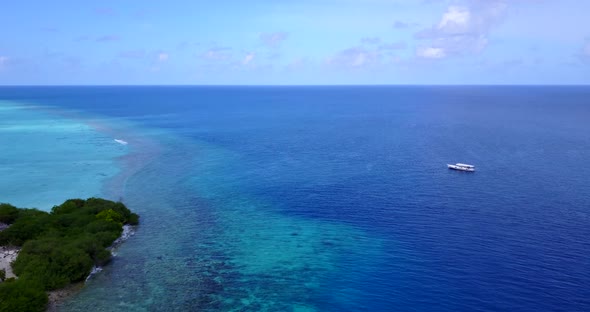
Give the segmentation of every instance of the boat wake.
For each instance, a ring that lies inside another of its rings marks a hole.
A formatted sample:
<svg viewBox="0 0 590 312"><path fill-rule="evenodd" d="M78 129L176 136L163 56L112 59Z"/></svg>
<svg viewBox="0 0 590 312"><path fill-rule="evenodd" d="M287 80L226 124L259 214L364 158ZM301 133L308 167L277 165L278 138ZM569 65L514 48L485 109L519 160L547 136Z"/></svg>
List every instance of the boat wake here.
<svg viewBox="0 0 590 312"><path fill-rule="evenodd" d="M119 139L114 139L114 141L122 145L127 145L128 143L129 142Z"/></svg>

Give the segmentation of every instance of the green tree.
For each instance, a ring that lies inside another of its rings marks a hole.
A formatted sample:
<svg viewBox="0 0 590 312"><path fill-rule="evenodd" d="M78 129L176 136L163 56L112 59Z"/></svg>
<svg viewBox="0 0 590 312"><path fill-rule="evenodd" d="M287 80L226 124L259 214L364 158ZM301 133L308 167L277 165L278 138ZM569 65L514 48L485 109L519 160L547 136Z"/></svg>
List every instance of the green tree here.
<svg viewBox="0 0 590 312"><path fill-rule="evenodd" d="M47 301L47 297L44 291L64 287L69 283L81 281L87 277L93 265L104 265L111 259L111 253L106 249L122 234L122 224L138 224L139 217L120 203L97 198L91 198L87 200L75 199L69 200L58 206L54 206L50 213L32 209L19 209L7 204L0 204L0 219L13 223L10 227L0 232L0 245L15 245L23 246L17 258L12 265L14 273L20 278L16 280L8 279L0 285L0 311L44 311Z"/></svg>
<svg viewBox="0 0 590 312"><path fill-rule="evenodd" d="M17 311L22 312L41 312L46 310L48 299L47 295L41 286L36 282L23 279L19 279L15 280L7 281L0 284L0 312L13 312Z"/></svg>
<svg viewBox="0 0 590 312"><path fill-rule="evenodd" d="M112 209L108 209L102 211L96 215L97 219L104 220L110 222L120 223L122 224L125 220L123 216L119 213L115 211Z"/></svg>
<svg viewBox="0 0 590 312"><path fill-rule="evenodd" d="M0 222L3 223L7 224L11 224L18 218L19 212L17 208L9 204L1 203L0 204Z"/></svg>

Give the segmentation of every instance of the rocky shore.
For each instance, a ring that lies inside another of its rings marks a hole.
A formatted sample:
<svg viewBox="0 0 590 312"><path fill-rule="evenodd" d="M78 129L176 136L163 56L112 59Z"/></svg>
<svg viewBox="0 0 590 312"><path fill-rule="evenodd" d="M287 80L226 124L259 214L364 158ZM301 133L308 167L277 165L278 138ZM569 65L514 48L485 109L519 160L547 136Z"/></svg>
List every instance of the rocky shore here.
<svg viewBox="0 0 590 312"><path fill-rule="evenodd" d="M16 259L20 250L19 248L13 247L0 247L0 270L3 269L6 271L6 278L16 277L13 272L10 264Z"/></svg>
<svg viewBox="0 0 590 312"><path fill-rule="evenodd" d="M59 311L62 304L67 299L81 290L84 286L84 282L79 282L67 286L61 289L54 290L52 291L48 291L48 299L47 312Z"/></svg>
<svg viewBox="0 0 590 312"><path fill-rule="evenodd" d="M0 270L5 270L6 274L6 278L16 277L12 270L11 263L16 260L17 257L20 250L20 248L14 247L10 247L0 246ZM7 229L8 225L0 222L0 231Z"/></svg>

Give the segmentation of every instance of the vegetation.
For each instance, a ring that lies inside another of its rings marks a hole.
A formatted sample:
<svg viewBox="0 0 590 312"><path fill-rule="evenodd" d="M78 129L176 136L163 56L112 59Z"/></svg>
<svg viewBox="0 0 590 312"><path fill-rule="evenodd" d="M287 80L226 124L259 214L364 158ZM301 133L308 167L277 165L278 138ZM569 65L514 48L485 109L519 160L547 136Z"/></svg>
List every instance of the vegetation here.
<svg viewBox="0 0 590 312"><path fill-rule="evenodd" d="M54 206L50 213L32 209L20 209L7 204L0 204L0 222L10 224L8 228L0 232L0 245L23 246L16 260L12 265L14 273L20 278L15 280L11 278L0 284L0 311L44 311L47 303L46 291L61 288L70 283L85 280L94 265L104 265L110 260L111 254L107 249L121 234L123 224L137 224L139 217L130 211L121 203L95 198L86 200L76 199L69 200L58 206Z"/></svg>
<svg viewBox="0 0 590 312"><path fill-rule="evenodd" d="M14 222L18 216L19 212L19 210L15 207L9 204L0 204L0 221L1 223L10 224Z"/></svg>

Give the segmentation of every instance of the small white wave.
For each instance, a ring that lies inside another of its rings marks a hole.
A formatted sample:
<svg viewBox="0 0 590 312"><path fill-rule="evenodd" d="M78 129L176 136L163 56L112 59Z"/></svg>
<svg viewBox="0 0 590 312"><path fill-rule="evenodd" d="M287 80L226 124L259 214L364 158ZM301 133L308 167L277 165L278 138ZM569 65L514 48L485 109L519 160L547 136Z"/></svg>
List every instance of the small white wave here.
<svg viewBox="0 0 590 312"><path fill-rule="evenodd" d="M127 224L125 225L123 225L123 230L121 236L114 241L112 245L113 248L116 247L129 238L135 234L134 228L135 227Z"/></svg>
<svg viewBox="0 0 590 312"><path fill-rule="evenodd" d="M89 275L87 277L85 281L86 282L90 279L96 274L102 271L103 270L102 267L98 266L94 266L91 271Z"/></svg>
<svg viewBox="0 0 590 312"><path fill-rule="evenodd" d="M106 249L111 252L112 257L116 257L117 255L116 250L122 243L135 234L135 226L129 225L123 225L123 231L120 237L115 240L111 246ZM94 276L103 270L103 268L99 266L94 266L89 274L85 280L86 282Z"/></svg>
<svg viewBox="0 0 590 312"><path fill-rule="evenodd" d="M129 142L119 139L114 139L114 141L118 143L123 145L127 145L128 143Z"/></svg>
<svg viewBox="0 0 590 312"><path fill-rule="evenodd" d="M116 257L117 255L116 251L119 246L130 237L134 235L135 233L135 226L129 225L123 225L123 231L120 237L115 240L110 247L107 248L111 253L113 257Z"/></svg>

